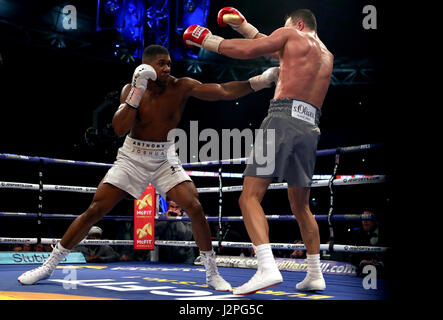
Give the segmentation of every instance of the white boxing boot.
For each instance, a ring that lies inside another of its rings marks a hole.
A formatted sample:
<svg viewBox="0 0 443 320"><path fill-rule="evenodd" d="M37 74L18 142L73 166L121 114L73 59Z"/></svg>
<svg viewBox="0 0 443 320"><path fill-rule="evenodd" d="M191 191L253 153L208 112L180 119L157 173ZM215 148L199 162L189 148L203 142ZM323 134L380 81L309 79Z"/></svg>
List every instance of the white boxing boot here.
<svg viewBox="0 0 443 320"><path fill-rule="evenodd" d="M246 283L234 289L233 293L237 295L245 295L252 294L258 291L280 284L283 282L282 276L275 262L271 247L269 244L264 244L257 246L253 246L255 252L257 257L258 266L257 271L251 279Z"/></svg>
<svg viewBox="0 0 443 320"><path fill-rule="evenodd" d="M216 264L216 257L215 253L212 249L211 251L200 251L201 259L205 267L206 271L206 284L211 288L217 291L232 291L232 288L230 284L222 278L218 271Z"/></svg>
<svg viewBox="0 0 443 320"><path fill-rule="evenodd" d="M314 291L325 290L326 286L325 281L322 274L320 266L320 254L307 254L307 262L308 266L307 274L304 280L296 285L296 289L302 291Z"/></svg>
<svg viewBox="0 0 443 320"><path fill-rule="evenodd" d="M24 285L30 285L34 284L39 281L49 278L59 263L61 261L69 254L70 250L63 248L58 242L51 254L48 258L41 266L26 272L17 278L19 282Z"/></svg>

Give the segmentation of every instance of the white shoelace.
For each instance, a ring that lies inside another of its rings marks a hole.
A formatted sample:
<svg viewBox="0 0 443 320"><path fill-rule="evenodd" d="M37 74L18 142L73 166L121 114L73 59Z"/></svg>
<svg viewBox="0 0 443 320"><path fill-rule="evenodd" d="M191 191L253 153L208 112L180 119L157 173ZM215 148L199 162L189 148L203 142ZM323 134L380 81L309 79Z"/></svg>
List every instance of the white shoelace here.
<svg viewBox="0 0 443 320"><path fill-rule="evenodd" d="M215 255L204 256L203 254L201 255L203 262L203 263L206 269L206 273L207 277L220 275L219 274L218 269L216 265L216 262Z"/></svg>
<svg viewBox="0 0 443 320"><path fill-rule="evenodd" d="M39 267L26 272L26 273L23 274L23 276L36 276L40 277L40 276L48 274L50 275L53 272L50 272L50 269L43 265Z"/></svg>

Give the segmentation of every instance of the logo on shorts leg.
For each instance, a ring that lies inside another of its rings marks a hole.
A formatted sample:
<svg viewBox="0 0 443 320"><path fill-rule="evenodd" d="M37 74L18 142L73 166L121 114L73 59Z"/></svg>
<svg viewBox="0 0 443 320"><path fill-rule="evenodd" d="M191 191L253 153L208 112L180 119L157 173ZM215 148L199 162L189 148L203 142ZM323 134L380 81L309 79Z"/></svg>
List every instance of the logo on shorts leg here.
<svg viewBox="0 0 443 320"><path fill-rule="evenodd" d="M172 175L176 173L179 168L176 166L170 166L171 172L172 170L171 175Z"/></svg>

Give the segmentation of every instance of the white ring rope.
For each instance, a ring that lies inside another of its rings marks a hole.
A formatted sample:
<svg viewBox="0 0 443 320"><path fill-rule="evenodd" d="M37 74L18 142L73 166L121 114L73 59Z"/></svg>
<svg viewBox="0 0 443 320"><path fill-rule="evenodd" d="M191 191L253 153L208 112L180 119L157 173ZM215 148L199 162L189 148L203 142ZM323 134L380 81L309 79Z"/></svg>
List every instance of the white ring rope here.
<svg viewBox="0 0 443 320"><path fill-rule="evenodd" d="M336 221L352 221L373 220L374 216L371 214L336 214L330 218ZM0 217L27 218L34 218L38 216L38 213L10 212L0 212ZM42 213L40 218L47 219L76 219L80 215L53 213ZM181 221L191 221L189 216L168 217L163 214L159 214L155 216L155 221L168 221L172 222ZM283 215L267 214L265 216L268 221L296 221L296 218L293 214L289 215ZM102 220L127 221L133 221L133 216L123 215L105 215ZM220 221L238 222L244 221L242 216L223 216ZM327 221L329 215L313 214L314 219L318 221ZM207 222L220 222L219 217L213 216L206 216Z"/></svg>
<svg viewBox="0 0 443 320"><path fill-rule="evenodd" d="M346 185L372 184L385 182L387 177L384 175L372 175L374 176L351 178L346 178L336 179L333 181L333 185L341 186ZM43 184L43 191L62 191L84 193L95 193L97 189L96 187L73 186L61 185ZM0 181L0 189L12 189L35 190L39 190L39 185L27 183L15 182ZM200 193L216 193L220 192L220 187L203 187L196 190ZM236 186L230 186L222 187L222 192L235 192L242 191L243 185L238 185ZM288 189L287 183L273 183L269 185L268 190ZM324 187L328 186L329 180L314 180L311 187Z"/></svg>
<svg viewBox="0 0 443 320"><path fill-rule="evenodd" d="M69 186L64 185L38 184L0 181L0 189L15 189L45 191L60 191L84 193L96 193L97 187ZM110 167L111 164L87 162L68 160L5 154L0 154L0 159L8 159L30 161L35 162L42 161L45 163L56 163L91 166ZM319 249L323 251L350 252L386 252L390 248L384 247L343 245L339 244L321 244ZM336 186L381 183L385 182L387 177L384 175L372 175L368 176L334 179L331 183ZM40 238L12 238L0 237L0 244L21 244L25 243L34 244L39 242L43 244L55 244L61 239ZM197 162L193 163L183 164L183 168L202 166L232 164L244 164L248 158L240 158L215 161ZM86 239L78 243L84 245L133 245L134 240L92 240ZM242 191L243 185L236 186L196 188L199 193L237 192ZM155 240L155 245L162 246L174 246L197 247L195 241ZM213 247L251 248L253 243L243 242L212 241ZM299 250L307 250L303 244L271 243L272 249ZM340 148L341 153L352 152L371 149L379 146L377 145L363 145ZM330 179L322 179L320 180L314 180L311 187L321 187L330 186ZM268 190L288 189L287 183L274 183L269 185ZM189 172L193 175L214 177L219 176L214 172ZM329 149L316 151L318 156L323 155L335 154L336 149ZM228 174L234 177L239 177L240 174Z"/></svg>
<svg viewBox="0 0 443 320"><path fill-rule="evenodd" d="M41 157L21 155L2 153L0 153L0 159L18 160L22 161L39 162L71 165L83 166L110 167L113 165L109 163L104 163L85 161L71 160ZM186 163L182 164L183 168L192 167L197 167L214 165L237 164L246 164L248 157L242 157L244 158L230 159L226 159L210 161L196 162ZM364 151L381 147L384 144L378 143L373 144L366 144L354 146L342 147L339 148L341 153L346 153ZM315 151L317 156L324 156L331 155L336 153L337 148L330 149L324 149Z"/></svg>
<svg viewBox="0 0 443 320"><path fill-rule="evenodd" d="M340 252L359 253L364 252L383 253L389 250L389 247L367 246L344 245L338 244L334 244L333 249L336 252ZM129 246L133 246L133 240L116 240L98 239L96 240L88 239L80 241L79 245L106 245ZM198 247L195 241L160 240L155 240L155 245L162 246ZM212 241L212 246L215 247L222 246L220 247L239 248L252 248L252 243L248 242ZM23 243L35 244L38 242L38 238L10 238L0 237L0 244L25 244ZM294 250L306 250L306 247L302 244L278 243L270 243L271 249ZM55 245L61 239L41 238L41 243ZM331 245L327 244L320 244L320 251L329 251Z"/></svg>

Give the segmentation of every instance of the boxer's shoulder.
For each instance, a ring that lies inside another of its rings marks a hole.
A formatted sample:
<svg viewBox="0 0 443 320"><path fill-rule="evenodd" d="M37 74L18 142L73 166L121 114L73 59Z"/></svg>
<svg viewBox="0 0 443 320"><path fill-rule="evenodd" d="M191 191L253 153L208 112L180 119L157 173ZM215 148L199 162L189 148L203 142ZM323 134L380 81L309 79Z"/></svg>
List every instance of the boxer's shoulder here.
<svg viewBox="0 0 443 320"><path fill-rule="evenodd" d="M294 28L290 27L282 27L277 29L270 35L282 35L286 37L294 38L298 38L302 37L302 36L301 32Z"/></svg>
<svg viewBox="0 0 443 320"><path fill-rule="evenodd" d="M189 77L183 77L177 79L177 87L178 85L181 89L182 88L187 91L192 89L196 86L202 83L199 81Z"/></svg>

